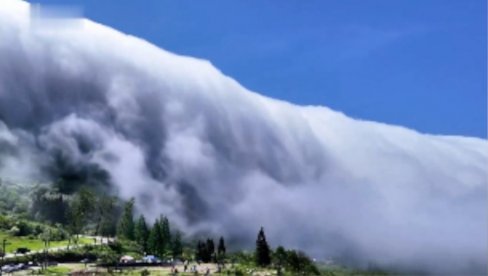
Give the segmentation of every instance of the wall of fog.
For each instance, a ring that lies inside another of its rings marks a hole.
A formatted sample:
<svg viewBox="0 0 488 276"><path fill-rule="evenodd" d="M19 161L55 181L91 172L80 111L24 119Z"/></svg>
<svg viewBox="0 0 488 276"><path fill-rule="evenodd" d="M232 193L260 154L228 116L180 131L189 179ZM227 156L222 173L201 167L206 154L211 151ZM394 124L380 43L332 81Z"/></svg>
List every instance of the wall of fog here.
<svg viewBox="0 0 488 276"><path fill-rule="evenodd" d="M95 170L107 172L110 191L124 198L136 197L138 211L154 218L163 212L189 234L203 232L225 234L237 244L252 243L259 227L263 225L272 246L282 245L302 249L317 258L330 258L361 266L376 265L416 271L465 273L486 271L487 249L487 182L488 143L476 138L426 135L401 127L353 119L326 107L298 106L265 97L246 89L204 60L175 55L139 39L84 19L71 21L67 24L35 24L27 3L5 0L0 3L0 176L22 181L55 181L64 170L83 173L92 185L98 186Z"/></svg>

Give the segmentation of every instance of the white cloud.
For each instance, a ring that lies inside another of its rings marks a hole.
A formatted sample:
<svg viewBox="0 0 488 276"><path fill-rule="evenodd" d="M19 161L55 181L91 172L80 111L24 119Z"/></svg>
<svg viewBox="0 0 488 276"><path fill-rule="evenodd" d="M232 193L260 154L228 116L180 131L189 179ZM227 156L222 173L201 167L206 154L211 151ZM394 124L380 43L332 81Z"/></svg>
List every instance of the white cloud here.
<svg viewBox="0 0 488 276"><path fill-rule="evenodd" d="M302 107L267 98L247 90L230 78L223 75L207 61L174 55L137 38L126 35L87 20L81 20L77 29L60 32L39 32L30 28L27 3L9 0L0 3L0 144L0 173L7 174L12 167L5 164L14 160L34 169L51 164L54 155L63 152L66 162L79 166L96 165L109 173L112 187L124 198L135 196L140 210L155 217L162 211L188 232L215 231L251 245L259 226L264 225L272 245L284 244L301 248L318 257L333 257L364 266L371 264L441 272L486 272L487 248L487 178L488 144L482 139L426 135L404 128L371 122L355 120L325 107ZM7 144L25 154L6 151Z"/></svg>

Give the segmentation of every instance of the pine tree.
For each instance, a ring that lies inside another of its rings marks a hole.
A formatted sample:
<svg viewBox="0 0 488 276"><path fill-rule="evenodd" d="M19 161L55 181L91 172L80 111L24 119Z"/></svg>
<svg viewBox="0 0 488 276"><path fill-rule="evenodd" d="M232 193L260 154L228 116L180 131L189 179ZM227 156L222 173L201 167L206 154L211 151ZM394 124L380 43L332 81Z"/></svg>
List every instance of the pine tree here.
<svg viewBox="0 0 488 276"><path fill-rule="evenodd" d="M196 251L195 259L199 261L206 262L207 262L207 256L208 256L207 252L207 248L206 243L202 242L203 241L198 240L197 244Z"/></svg>
<svg viewBox="0 0 488 276"><path fill-rule="evenodd" d="M267 243L263 228L262 226L258 234L258 236L256 242L256 250L255 254L256 264L260 266L266 266L270 264L271 262L269 245Z"/></svg>
<svg viewBox="0 0 488 276"><path fill-rule="evenodd" d="M148 249L147 245L148 241L149 234L149 230L146 223L145 218L142 214L140 216L136 223L134 232L135 238L135 240L139 245L145 253Z"/></svg>
<svg viewBox="0 0 488 276"><path fill-rule="evenodd" d="M174 259L180 258L183 252L183 247L181 239L181 233L178 231L175 232L174 238L172 242L172 255Z"/></svg>
<svg viewBox="0 0 488 276"><path fill-rule="evenodd" d="M219 240L217 252L218 252L218 257L219 261L223 260L225 257L226 249L225 245L224 238L221 236Z"/></svg>
<svg viewBox="0 0 488 276"><path fill-rule="evenodd" d="M97 204L96 220L96 235L103 236L111 236L115 235L116 229L116 225L117 221L114 218L115 214L115 205L116 199L109 196L103 195L98 198Z"/></svg>
<svg viewBox="0 0 488 276"><path fill-rule="evenodd" d="M215 254L215 248L213 239L207 239L206 246L206 251L205 262L210 262L214 260Z"/></svg>
<svg viewBox="0 0 488 276"><path fill-rule="evenodd" d="M148 245L149 249L152 253L161 257L164 255L163 240L161 228L161 224L160 224L159 220L156 220L150 232L148 241Z"/></svg>
<svg viewBox="0 0 488 276"><path fill-rule="evenodd" d="M223 237L221 236L219 240L218 249L218 254L225 254L226 252L225 242Z"/></svg>
<svg viewBox="0 0 488 276"><path fill-rule="evenodd" d="M119 237L124 239L133 240L134 240L134 225L133 216L134 202L134 198L133 198L127 202L124 206L124 209L121 217L119 223L117 231Z"/></svg>
<svg viewBox="0 0 488 276"><path fill-rule="evenodd" d="M164 251L170 251L171 249L171 245L172 239L171 237L170 226L168 218L164 216L160 216L160 225L162 233L163 243L162 248L163 246Z"/></svg>

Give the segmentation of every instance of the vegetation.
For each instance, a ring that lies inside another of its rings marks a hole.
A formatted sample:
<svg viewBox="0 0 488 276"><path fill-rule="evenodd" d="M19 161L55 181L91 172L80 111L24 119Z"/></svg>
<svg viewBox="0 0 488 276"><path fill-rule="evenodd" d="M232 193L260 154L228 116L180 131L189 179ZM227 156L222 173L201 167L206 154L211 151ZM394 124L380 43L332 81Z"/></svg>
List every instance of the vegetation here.
<svg viewBox="0 0 488 276"><path fill-rule="evenodd" d="M32 236L13 236L9 234L4 232L0 232L0 241L5 239L9 242L6 245L6 253L13 253L19 248L26 248L32 251L36 251L43 250L45 246L44 242L41 238ZM70 242L69 240L54 240L49 242L49 248L67 247ZM94 239L84 237L81 237L79 241L79 245L92 244Z"/></svg>
<svg viewBox="0 0 488 276"><path fill-rule="evenodd" d="M117 230L118 237L122 239L133 240L134 240L134 226L133 215L134 203L135 201L133 197L132 199L125 203L123 212L118 225Z"/></svg>
<svg viewBox="0 0 488 276"><path fill-rule="evenodd" d="M217 252L217 258L219 262L221 262L225 260L226 254L226 250L224 238L221 236L219 240L219 242Z"/></svg>
<svg viewBox="0 0 488 276"><path fill-rule="evenodd" d="M176 231L173 241L171 243L172 257L175 259L180 259L183 253L183 247L181 233L182 232Z"/></svg>
<svg viewBox="0 0 488 276"><path fill-rule="evenodd" d="M264 267L270 265L271 262L270 249L265 236L263 227L260 228L256 242L256 249L255 253L256 263L259 266Z"/></svg>
<svg viewBox="0 0 488 276"><path fill-rule="evenodd" d="M302 252L278 246L275 250L268 244L263 226L259 229L254 250L250 252L246 251L229 251L224 237L220 236L216 244L211 237L194 241L185 237L183 233L174 227L166 216L160 215L151 226L142 213L134 217L135 199L124 202L119 199L81 185L72 190L65 179L50 188L45 185L30 186L31 192L25 191L21 186L13 185L0 181L0 240L7 240L6 253L12 253L19 248L26 248L33 252L29 255L9 256L8 262L42 261L46 258L59 262L79 262L84 259L109 268L117 264L121 256L126 255L139 259L146 255L154 255L164 260L172 259L214 263L221 273L234 275L265 274L290 275L386 275L381 270L359 271L338 266L319 265ZM65 267L50 267L41 273L52 275L66 275L70 270ZM95 240L83 235L91 235L116 238L107 244L96 244ZM127 275L146 275L155 271L142 269L123 273ZM65 250L48 252L46 256L40 253L46 245L50 248L65 248ZM78 242L78 246L68 246ZM166 273L156 272L162 275Z"/></svg>
<svg viewBox="0 0 488 276"><path fill-rule="evenodd" d="M148 249L149 230L144 216L142 215L141 214L135 225L134 236L136 242L140 245L141 249L143 252L147 252L149 248Z"/></svg>

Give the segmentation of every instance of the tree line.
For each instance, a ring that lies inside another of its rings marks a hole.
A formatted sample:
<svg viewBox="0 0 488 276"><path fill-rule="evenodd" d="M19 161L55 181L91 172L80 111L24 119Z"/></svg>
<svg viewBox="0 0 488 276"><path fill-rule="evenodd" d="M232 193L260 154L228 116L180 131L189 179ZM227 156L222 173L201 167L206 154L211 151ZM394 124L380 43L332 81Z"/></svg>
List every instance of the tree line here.
<svg viewBox="0 0 488 276"><path fill-rule="evenodd" d="M134 199L130 199L124 206L122 215L117 226L117 237L124 240L133 241L137 243L145 254L151 254L163 257L171 256L175 259L181 257L183 252L182 235L180 231L178 230L171 231L169 219L163 215L156 219L151 228L147 223L145 217L141 214L135 222L133 218L134 208Z"/></svg>
<svg viewBox="0 0 488 276"><path fill-rule="evenodd" d="M202 240L197 240L192 250L183 244L182 233L172 227L168 218L162 214L150 225L143 214L134 219L135 199L124 202L117 198L101 194L97 194L85 187L81 187L78 191L69 196L64 195L43 189L34 192L33 208L38 207L38 215L48 221L62 221L62 224L75 239L79 233L89 233L99 236L112 237L116 236L118 240L137 244L140 253L155 255L162 258L172 257L175 259L182 258L184 248L190 251L193 256L186 254L186 258L193 258L197 261L221 263L229 260L226 254L227 250L224 237L220 237L216 247L213 239L209 238ZM264 230L262 226L257 235L255 249L252 255L252 263L261 267L275 266L279 273L283 269L296 272L305 271L310 274L316 274L318 270L310 259L303 252L292 250L287 250L280 246L273 251L266 240ZM44 205L45 201L50 204Z"/></svg>
<svg viewBox="0 0 488 276"><path fill-rule="evenodd" d="M195 260L207 263L212 262L219 263L224 261L226 256L226 248L224 239L221 235L218 245L215 249L214 240L209 238L205 241L198 240L195 251Z"/></svg>

